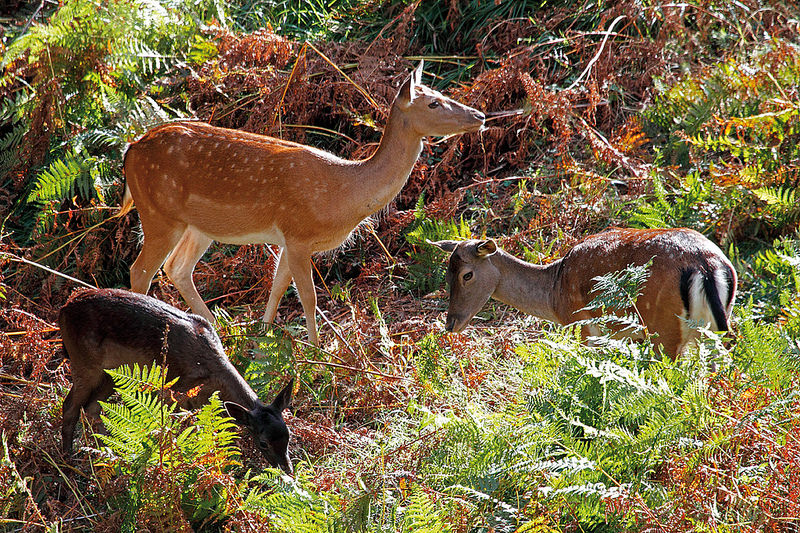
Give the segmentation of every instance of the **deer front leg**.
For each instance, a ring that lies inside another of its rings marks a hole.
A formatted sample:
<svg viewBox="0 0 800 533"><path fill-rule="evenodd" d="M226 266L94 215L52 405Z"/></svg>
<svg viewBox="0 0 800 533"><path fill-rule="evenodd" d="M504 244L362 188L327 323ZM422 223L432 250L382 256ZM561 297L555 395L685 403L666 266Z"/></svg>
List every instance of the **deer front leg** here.
<svg viewBox="0 0 800 533"><path fill-rule="evenodd" d="M316 307L317 299L313 279L311 263L311 252L307 249L291 249L287 246L285 249L289 269L294 280L298 293L306 318L309 337L309 342L315 346L319 345L318 337L316 327Z"/></svg>
<svg viewBox="0 0 800 533"><path fill-rule="evenodd" d="M280 252L265 313L262 319L264 323L272 323L276 316L279 303L291 282L292 278L286 257L285 248L280 250Z"/></svg>
<svg viewBox="0 0 800 533"><path fill-rule="evenodd" d="M213 240L191 228L187 228L177 245L164 264L165 271L194 313L204 317L213 324L215 319L198 292L192 278L193 271L197 263L213 241Z"/></svg>

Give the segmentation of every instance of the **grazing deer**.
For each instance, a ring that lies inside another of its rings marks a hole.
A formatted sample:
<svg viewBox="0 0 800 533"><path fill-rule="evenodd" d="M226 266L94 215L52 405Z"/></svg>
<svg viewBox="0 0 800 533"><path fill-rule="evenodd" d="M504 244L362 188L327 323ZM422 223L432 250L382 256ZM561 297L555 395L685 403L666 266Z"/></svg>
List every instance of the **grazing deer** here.
<svg viewBox="0 0 800 533"><path fill-rule="evenodd" d="M124 161L126 188L120 215L130 210L135 200L144 236L142 250L130 269L132 290L146 294L157 270L162 266L193 311L213 322L213 318L191 279L195 265L213 240L229 244L271 243L282 247L263 321L273 322L281 298L293 278L306 318L310 343L318 345L315 314L316 296L310 259L313 253L338 248L363 220L386 206L401 191L422 149L423 137L440 136L478 131L484 124L484 113L456 102L421 84L423 62L401 87L391 107L388 121L377 151L369 158L356 161L346 160L319 149L266 136L215 127L199 122L172 122L155 127L128 148Z"/></svg>
<svg viewBox="0 0 800 533"><path fill-rule="evenodd" d="M665 352L674 359L699 334L686 323L686 319L709 324L716 330L726 332L736 290L737 276L730 262L718 247L698 232L688 229L622 229L616 228L586 238L570 249L564 257L547 265L538 265L525 262L499 249L494 240L440 241L431 244L451 253L447 273L450 296L446 325L447 331L460 332L491 297L532 315L564 325L597 316L600 312L583 309L593 300L593 278L624 269L630 265L642 265L653 259L649 277L642 287L636 306L646 328L656 334ZM595 326L582 326L583 337L600 334Z"/></svg>
<svg viewBox="0 0 800 533"><path fill-rule="evenodd" d="M291 474L293 468L287 452L290 434L281 413L291 403L293 380L279 393L271 404L264 404L228 360L220 340L209 322L202 317L183 312L154 298L118 289L82 290L60 310L59 321L65 354L70 360L73 386L65 399L63 407L62 442L64 453L71 453L75 426L82 407L89 416L98 417L100 409L98 402L107 399L113 391L113 380L104 370L137 363L142 366L157 362L167 364L167 380L179 378L174 388L182 392L200 386L200 393L191 401L198 404L205 403L214 391L218 391L228 413L240 425L249 429L262 453L271 464Z"/></svg>

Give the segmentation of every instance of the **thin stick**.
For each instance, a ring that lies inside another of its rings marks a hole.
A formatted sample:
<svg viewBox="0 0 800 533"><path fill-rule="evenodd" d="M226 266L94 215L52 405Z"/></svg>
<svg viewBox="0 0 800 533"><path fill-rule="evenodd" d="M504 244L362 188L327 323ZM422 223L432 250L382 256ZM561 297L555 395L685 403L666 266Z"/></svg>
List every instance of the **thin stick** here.
<svg viewBox="0 0 800 533"><path fill-rule="evenodd" d="M320 365L366 373L380 376L389 379L409 381L413 381L413 380L404 376L398 376L384 373L377 371L369 370L341 364L337 363L313 360L297 359L295 363L314 365Z"/></svg>
<svg viewBox="0 0 800 533"><path fill-rule="evenodd" d="M488 121L504 118L511 116L515 116L524 114L527 112L522 108L517 109L504 111L491 112L485 113L485 122L490 122Z"/></svg>
<svg viewBox="0 0 800 533"><path fill-rule="evenodd" d="M369 231L378 243L380 247L391 262L396 265L397 261L391 254L381 240L377 234L374 228L370 224Z"/></svg>
<svg viewBox="0 0 800 533"><path fill-rule="evenodd" d="M48 272L62 277L89 288L96 289L98 288L94 286L78 279L55 270L41 264L15 255L7 252L0 253L0 258L4 258L8 260L22 263L34 266L42 269Z"/></svg>
<svg viewBox="0 0 800 533"><path fill-rule="evenodd" d="M66 236L78 234L76 236L68 240L59 246L38 259L42 260L59 251L75 241L78 241L84 237L90 232L104 224L108 221L120 216L119 210L117 213L83 230L69 233L64 236Z"/></svg>
<svg viewBox="0 0 800 533"><path fill-rule="evenodd" d="M369 102L376 110L383 112L383 108L370 96L368 92L364 89L345 73L312 43L308 42L303 46L307 45L316 52L338 72L356 88Z"/></svg>
<svg viewBox="0 0 800 533"><path fill-rule="evenodd" d="M274 125L276 120L279 116L290 84L301 57L301 56L305 58L305 54L307 47L308 43L305 43L299 52L286 83L285 87L280 100L278 104L272 121L270 125L270 130Z"/></svg>
<svg viewBox="0 0 800 533"><path fill-rule="evenodd" d="M566 90L572 90L581 80L585 76L590 72L594 64L598 61L613 30L617 23L626 17L626 15L619 15L604 33L605 35L600 47L598 51L588 64L584 70Z"/></svg>
<svg viewBox="0 0 800 533"><path fill-rule="evenodd" d="M18 35L18 36L22 36L27 32L33 21L39 14L43 8L46 0L42 0L39 5L35 11L28 20Z"/></svg>
<svg viewBox="0 0 800 533"><path fill-rule="evenodd" d="M358 141L340 132L330 129L318 126L307 125L301 124L282 124L281 127L286 128L307 129L309 130L323 132L328 134L332 137L337 136L341 137L355 144L358 144Z"/></svg>

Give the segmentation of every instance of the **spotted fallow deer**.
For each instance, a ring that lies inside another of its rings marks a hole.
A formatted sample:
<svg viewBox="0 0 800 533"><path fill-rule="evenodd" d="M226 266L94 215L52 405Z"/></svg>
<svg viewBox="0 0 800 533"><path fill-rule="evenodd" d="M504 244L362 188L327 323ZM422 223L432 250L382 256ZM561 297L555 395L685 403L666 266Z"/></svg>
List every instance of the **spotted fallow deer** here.
<svg viewBox="0 0 800 533"><path fill-rule="evenodd" d="M652 258L649 277L641 289L636 307L648 331L655 334L665 353L674 359L697 337L696 329L691 328L686 319L710 325L713 330L727 331L736 290L737 276L733 266L718 247L698 232L688 229L621 229L615 228L586 238L569 250L564 257L546 265L531 264L514 257L498 248L494 240L440 241L432 244L451 253L447 273L450 295L446 326L447 331L460 332L491 297L529 314L564 325L597 316L599 312L584 309L594 297L593 290L595 277L624 269L631 265L644 265ZM595 326L585 325L581 329L584 337L600 333Z"/></svg>
<svg viewBox="0 0 800 533"><path fill-rule="evenodd" d="M118 289L81 290L60 310L59 321L65 355L69 359L73 385L63 404L62 445L65 453L71 453L75 427L82 407L91 418L97 418L100 411L99 401L107 399L113 391L113 381L105 371L124 365L167 364L167 380L178 379L174 389L182 392L200 386L199 393L188 402L192 408L206 402L214 391L219 391L228 414L251 433L261 452L270 464L291 474L292 464L287 452L290 434L281 412L291 403L293 380L279 393L271 404L264 404L229 361L219 338L206 318L181 311L152 297Z"/></svg>
<svg viewBox="0 0 800 533"><path fill-rule="evenodd" d="M131 289L144 294L161 265L194 312L213 322L213 317L197 291L191 276L196 264L213 240L229 244L271 243L282 247L263 321L272 323L282 296L293 279L306 317L310 343L318 345L315 314L316 296L310 259L313 253L338 248L363 220L385 207L400 192L422 150L422 138L479 131L484 123L484 114L421 85L422 62L401 87L393 103L380 144L372 156L363 160L346 160L319 149L266 136L215 127L199 122L174 122L155 127L128 148L124 161L126 188L120 215L130 210L135 200L144 236L142 250L131 268Z"/></svg>

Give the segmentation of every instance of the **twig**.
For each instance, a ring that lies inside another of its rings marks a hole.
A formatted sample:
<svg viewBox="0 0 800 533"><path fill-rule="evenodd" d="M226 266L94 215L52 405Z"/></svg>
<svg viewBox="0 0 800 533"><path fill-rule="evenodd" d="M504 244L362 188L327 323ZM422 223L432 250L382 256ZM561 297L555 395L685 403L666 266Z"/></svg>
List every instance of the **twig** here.
<svg viewBox="0 0 800 533"><path fill-rule="evenodd" d="M408 381L413 381L413 380L404 376L400 376L388 374L378 371L365 369L337 363L313 360L297 359L296 363L300 364L319 365L327 366L337 368L370 374L377 375L389 379Z"/></svg>
<svg viewBox="0 0 800 533"><path fill-rule="evenodd" d="M305 58L306 57L305 53L307 48L308 43L305 43L299 52L286 83L285 87L280 100L276 108L271 125L270 124L270 129L274 126L275 122L279 116L289 87L301 57Z"/></svg>
<svg viewBox="0 0 800 533"><path fill-rule="evenodd" d="M315 131L323 132L329 134L331 137L336 136L341 137L354 144L358 144L358 141L340 132L331 129L318 126L307 125L303 124L282 124L281 127L284 128L288 128L305 129Z"/></svg>
<svg viewBox="0 0 800 533"><path fill-rule="evenodd" d="M398 264L396 260L391 254L381 240L377 234L374 228L370 225L368 230L376 240L382 250L390 261L395 265Z"/></svg>
<svg viewBox="0 0 800 533"><path fill-rule="evenodd" d="M23 36L27 31L31 25L33 21L39 14L43 8L45 4L45 0L42 0L39 5L35 11L27 21L18 36L19 37Z"/></svg>
<svg viewBox="0 0 800 533"><path fill-rule="evenodd" d="M617 23L626 17L626 15L619 15L604 33L605 35L598 51L588 64L584 70L566 90L568 91L574 88L581 80L585 76L589 74L594 64L598 61L613 30Z"/></svg>
<svg viewBox="0 0 800 533"><path fill-rule="evenodd" d="M48 272L62 277L89 288L96 289L96 287L83 281L45 266L41 264L18 256L8 252L0 252L0 257L8 260L26 264L40 268Z"/></svg>
<svg viewBox="0 0 800 533"><path fill-rule="evenodd" d="M371 97L371 95L344 72L313 44L310 41L305 44L316 52L359 91L377 111L384 112L383 108Z"/></svg>
<svg viewBox="0 0 800 533"><path fill-rule="evenodd" d="M522 107L517 109L503 111L489 112L485 113L485 121L494 120L511 116L522 115L525 111Z"/></svg>
<svg viewBox="0 0 800 533"><path fill-rule="evenodd" d="M492 179L477 181L469 185L463 186L456 190L459 191L466 190L483 185L494 184L498 184L503 182L512 181L530 180L532 176L510 176L510 177L499 179Z"/></svg>
<svg viewBox="0 0 800 533"><path fill-rule="evenodd" d="M8 374L0 373L0 380L5 382L9 382L21 384L31 386L41 387L46 389L54 387L54 384L49 384L32 381L22 378Z"/></svg>

